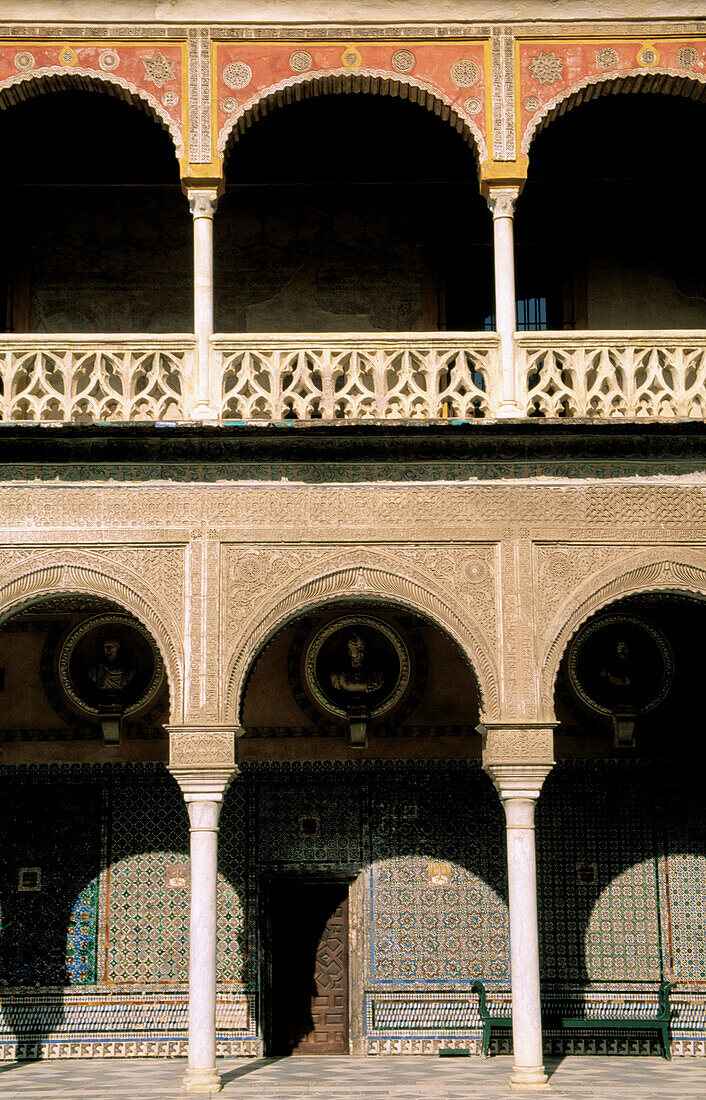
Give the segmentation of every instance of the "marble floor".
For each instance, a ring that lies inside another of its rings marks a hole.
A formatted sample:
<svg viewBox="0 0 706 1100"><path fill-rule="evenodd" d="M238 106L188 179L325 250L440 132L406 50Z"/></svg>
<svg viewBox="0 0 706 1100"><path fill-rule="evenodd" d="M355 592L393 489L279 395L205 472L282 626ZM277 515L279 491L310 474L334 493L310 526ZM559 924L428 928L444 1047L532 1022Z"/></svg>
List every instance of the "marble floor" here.
<svg viewBox="0 0 706 1100"><path fill-rule="evenodd" d="M512 1063L509 1057L454 1059L446 1060L422 1057L367 1058L303 1057L286 1059L224 1060L219 1064L224 1083L222 1100L389 1100L497 1100L529 1094L511 1092L507 1085ZM184 1099L180 1089L184 1062L132 1059L27 1063L0 1063L0 1100L53 1100L57 1098L92 1100ZM669 1064L659 1058L597 1057L556 1058L548 1062L552 1096L559 1100L640 1100L703 1100L706 1096L706 1059L678 1059Z"/></svg>

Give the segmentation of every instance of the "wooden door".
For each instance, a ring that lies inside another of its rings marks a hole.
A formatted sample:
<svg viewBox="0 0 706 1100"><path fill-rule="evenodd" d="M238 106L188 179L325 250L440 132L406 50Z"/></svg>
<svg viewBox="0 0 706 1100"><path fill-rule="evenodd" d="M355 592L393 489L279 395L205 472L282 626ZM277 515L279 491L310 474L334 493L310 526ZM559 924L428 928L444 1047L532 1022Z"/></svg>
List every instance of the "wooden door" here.
<svg viewBox="0 0 706 1100"><path fill-rule="evenodd" d="M348 1054L348 886L340 883L286 883L277 885L271 892L271 1016L272 1021L271 1054Z"/></svg>

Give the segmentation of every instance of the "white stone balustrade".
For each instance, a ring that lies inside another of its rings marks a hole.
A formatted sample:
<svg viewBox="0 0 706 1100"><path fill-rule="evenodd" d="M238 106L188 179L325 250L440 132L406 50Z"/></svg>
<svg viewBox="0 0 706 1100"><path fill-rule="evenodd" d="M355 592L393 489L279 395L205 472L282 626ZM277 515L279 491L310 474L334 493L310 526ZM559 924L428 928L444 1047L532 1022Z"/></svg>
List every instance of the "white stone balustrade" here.
<svg viewBox="0 0 706 1100"><path fill-rule="evenodd" d="M0 336L0 419L7 421L140 421L181 420L189 417L190 403L195 397L195 338L189 335L72 335L8 334Z"/></svg>
<svg viewBox="0 0 706 1100"><path fill-rule="evenodd" d="M603 419L645 417L665 418L684 417L703 417L706 411L706 331L677 331L613 332L589 331L585 332L537 332L516 334L516 361L518 393L523 394L524 415L544 417L590 417Z"/></svg>
<svg viewBox="0 0 706 1100"><path fill-rule="evenodd" d="M398 333L381 335L376 334L251 336L215 336L213 342L213 373L222 386L218 405L222 419L367 419L492 418L500 395L499 339L495 333Z"/></svg>
<svg viewBox="0 0 706 1100"><path fill-rule="evenodd" d="M200 371L197 338L193 334L0 335L0 419L6 421L179 421L204 418L200 410L208 404L221 420L344 419L492 419L507 414L499 334L480 333L308 334L214 335L210 340L210 360ZM702 418L706 413L706 331L654 331L644 332L528 332L515 335L515 392L521 416L550 418Z"/></svg>

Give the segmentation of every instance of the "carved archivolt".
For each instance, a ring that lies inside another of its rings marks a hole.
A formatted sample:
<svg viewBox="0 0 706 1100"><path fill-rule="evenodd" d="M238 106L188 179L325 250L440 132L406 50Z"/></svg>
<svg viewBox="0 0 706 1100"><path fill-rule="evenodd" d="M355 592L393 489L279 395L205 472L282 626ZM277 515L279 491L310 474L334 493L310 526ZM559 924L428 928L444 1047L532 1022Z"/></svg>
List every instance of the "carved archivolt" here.
<svg viewBox="0 0 706 1100"><path fill-rule="evenodd" d="M521 152L527 156L535 136L554 119L589 98L593 99L603 95L662 91L660 84L667 80L669 87L665 94L680 94L686 98L691 98L696 85L706 83L706 77L692 74L686 76L683 71L668 68L650 67L648 71L643 68L626 70L606 77L594 75L581 79L546 103L541 110L534 115L522 138ZM674 90L673 80L677 81L678 93ZM590 97L584 94L590 88Z"/></svg>
<svg viewBox="0 0 706 1100"><path fill-rule="evenodd" d="M499 702L498 674L490 639L465 607L461 614L446 593L435 589L427 579L412 572L400 576L393 563L371 552L348 551L333 564L330 559L306 576L298 575L296 586L280 586L266 602L260 603L244 624L225 664L225 721L239 720L243 692L249 671L259 652L282 627L305 612L343 600L368 604L385 603L415 611L433 622L458 645L477 678L483 715L489 720L498 714ZM223 623L225 633L229 624Z"/></svg>
<svg viewBox="0 0 706 1100"><path fill-rule="evenodd" d="M248 129L252 124L275 108L305 98L312 98L332 93L366 92L412 99L446 121L463 136L481 161L486 159L488 154L484 138L476 122L441 91L410 76L393 75L388 71L359 68L353 71L344 68L321 74L292 77L262 90L239 106L219 132L216 151L223 156L229 144Z"/></svg>
<svg viewBox="0 0 706 1100"><path fill-rule="evenodd" d="M0 574L0 622L43 597L70 594L97 596L113 601L132 613L150 632L162 655L169 684L171 720L179 722L182 713L183 653L179 631L170 613L152 593L147 591L137 574L104 556L70 548L42 552L22 563L19 575L16 567L11 574Z"/></svg>
<svg viewBox="0 0 706 1100"><path fill-rule="evenodd" d="M182 134L177 124L164 108L157 98L150 93L115 75L86 68L74 67L69 71L63 66L52 66L34 70L30 73L20 73L0 82L0 104L10 105L24 98L67 88L87 89L105 92L136 106L151 117L171 135L177 158L184 156L185 150Z"/></svg>
<svg viewBox="0 0 706 1100"><path fill-rule="evenodd" d="M543 713L552 714L554 688L560 662L570 639L589 617L617 600L633 595L648 592L685 592L706 597L706 551L673 550L668 558L663 549L655 548L647 552L633 555L598 574L581 586L562 607L538 651L543 655L539 666L541 670L540 703Z"/></svg>

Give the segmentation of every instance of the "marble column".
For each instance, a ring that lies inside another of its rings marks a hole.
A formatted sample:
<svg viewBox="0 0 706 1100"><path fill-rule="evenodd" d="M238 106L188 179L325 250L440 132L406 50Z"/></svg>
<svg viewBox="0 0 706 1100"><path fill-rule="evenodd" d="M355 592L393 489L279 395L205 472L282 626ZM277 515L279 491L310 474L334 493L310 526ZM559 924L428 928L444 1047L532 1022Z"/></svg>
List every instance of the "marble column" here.
<svg viewBox="0 0 706 1100"><path fill-rule="evenodd" d="M213 333L214 319L213 244L213 220L217 206L219 193L216 188L188 188L187 192L194 230L194 327L197 343L197 386L196 401L190 411L191 418L201 420L218 419L219 411L213 397L210 339Z"/></svg>
<svg viewBox="0 0 706 1100"><path fill-rule="evenodd" d="M237 772L234 761L234 732L219 728L189 727L170 727L170 770L180 786L186 802L190 823L190 865L191 873L190 918L188 1038L188 1066L183 1084L184 1091L208 1095L218 1092L222 1088L216 1064L216 959L218 834L220 813L227 788Z"/></svg>
<svg viewBox="0 0 706 1100"><path fill-rule="evenodd" d="M535 1090L549 1088L543 1064L540 988L534 812L543 782L552 767L552 726L498 725L481 727L484 741L484 767L491 777L502 801L506 820L509 909L510 961L512 1000L514 1067L510 1082L511 1088Z"/></svg>
<svg viewBox="0 0 706 1100"><path fill-rule="evenodd" d="M496 411L497 417L519 417L525 414L518 402L514 339L516 328L516 309L514 243L514 207L519 194L519 188L515 186L489 186L487 200L493 216L494 238L494 263L496 330L500 336L501 354L501 399Z"/></svg>

